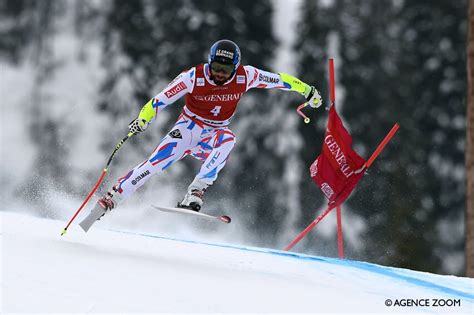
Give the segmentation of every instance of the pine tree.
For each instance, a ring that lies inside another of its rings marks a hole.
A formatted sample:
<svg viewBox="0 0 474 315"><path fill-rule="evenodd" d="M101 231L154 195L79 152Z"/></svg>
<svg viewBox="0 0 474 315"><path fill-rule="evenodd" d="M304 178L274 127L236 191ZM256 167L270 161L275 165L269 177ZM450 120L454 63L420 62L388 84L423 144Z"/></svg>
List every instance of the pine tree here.
<svg viewBox="0 0 474 315"><path fill-rule="evenodd" d="M453 257L461 251L463 243L459 232L446 232L445 228L454 231L462 220L464 187L463 160L463 91L465 86L462 48L465 44L465 16L466 6L464 2L428 1L406 2L350 1L338 0L328 6L322 2L307 1L304 6L308 13L304 19L319 39L318 45L305 41L308 36L301 36L302 62L311 57L318 48L331 40L337 44L339 55L335 63L341 67L337 74L339 91L344 88L343 98L338 94L338 109L353 136L356 150L367 158L395 121L401 124L400 131L358 186L353 196L346 204L350 206L350 211L365 219L364 250L356 252L349 248L348 253L358 259L368 259L375 262L422 270L440 272L453 272L441 263L446 254ZM302 78L309 72L302 67Z"/></svg>
<svg viewBox="0 0 474 315"><path fill-rule="evenodd" d="M2 0L0 3L0 18L2 21L3 26L0 31L0 58L11 62L17 64L23 60L27 51L28 43L33 39L35 23L33 18L34 13L37 8L35 1L29 0Z"/></svg>
<svg viewBox="0 0 474 315"><path fill-rule="evenodd" d="M298 132L302 137L303 145L300 155L303 167L298 175L301 179L300 185L301 197L301 214L297 225L299 232L319 215L317 209L324 207L325 201L314 184L309 174L309 167L320 153L324 133L326 126L326 113L323 108L330 106L328 90L328 59L336 57L330 49L330 45L337 44L334 30L338 30L333 17L337 14L334 6L325 6L319 1L305 1L301 7L301 22L298 28L298 35L295 47L298 77L307 83L314 84L321 94L323 99L323 106L316 110L306 109L306 113L313 119L311 124L305 124L301 119L299 123ZM333 240L326 239L314 230L317 236L317 241L310 237L304 238L299 246L305 248L305 251L312 253L323 253L327 255L335 254L335 249L332 245Z"/></svg>
<svg viewBox="0 0 474 315"><path fill-rule="evenodd" d="M54 215L49 206L49 189L55 189L58 193L62 190L71 192L72 186L68 176L69 168L67 163L69 151L66 141L71 138L70 130L65 125L67 121L58 117L57 113L52 108L57 100L53 96L51 82L59 66L58 62L53 53L53 39L57 32L57 17L63 13L65 8L63 4L50 0L38 2L34 1L3 1L1 5L7 31L0 41L0 50L4 58L15 66L31 67L30 82L25 82L25 86L31 86L31 89L24 89L25 101L15 105L25 113L23 121L32 140L34 161L28 176L18 188L19 193L25 200L33 203L33 210L39 210L41 214L49 216Z"/></svg>
<svg viewBox="0 0 474 315"><path fill-rule="evenodd" d="M374 113L377 121L384 122L390 117L400 122L402 129L394 145L398 152L389 151L390 157L375 167L376 177L393 178L393 182L386 183L376 180L366 186L374 192L384 196L376 207L380 209L391 203L386 221L377 228L369 223L369 229L379 230L373 237L387 235L398 241L387 243L388 251L382 260L404 267L437 272L460 272L442 264L446 257L458 254L463 249L463 240L458 228L461 223L464 206L463 198L465 189L464 182L464 123L465 73L463 48L466 36L466 2L443 2L419 1L415 3L408 2L395 10L394 21L386 30L386 36L380 35L382 52L380 62L386 79L377 77L370 81L384 83L385 87L372 88L378 95L368 98L384 106L377 106ZM395 65L386 56L390 56L393 41L390 36L398 43L398 54ZM347 114L356 121L362 120L355 110ZM362 135L365 143L373 143L367 135ZM393 88L387 89L391 82L398 82ZM380 17L381 8L372 15ZM387 24L387 19L379 21L381 25ZM385 192L379 191L385 187Z"/></svg>
<svg viewBox="0 0 474 315"><path fill-rule="evenodd" d="M465 226L466 232L466 246L465 250L466 262L466 276L470 277L474 277L474 87L473 89L474 81L474 0L469 0L469 22L467 54L467 66L468 80L467 117L466 140L466 160L467 182L466 222Z"/></svg>

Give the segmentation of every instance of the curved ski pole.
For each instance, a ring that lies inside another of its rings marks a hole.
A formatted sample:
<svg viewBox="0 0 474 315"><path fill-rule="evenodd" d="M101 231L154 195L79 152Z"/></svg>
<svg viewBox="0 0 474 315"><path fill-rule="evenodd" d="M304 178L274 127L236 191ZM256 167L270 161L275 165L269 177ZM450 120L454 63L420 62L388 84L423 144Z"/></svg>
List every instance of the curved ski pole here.
<svg viewBox="0 0 474 315"><path fill-rule="evenodd" d="M310 118L305 115L301 110L305 107L309 105L308 102L306 102L302 103L302 104L298 106L296 110L299 115L304 118L304 121L307 125L310 121Z"/></svg>
<svg viewBox="0 0 474 315"><path fill-rule="evenodd" d="M86 198L80 206L74 215L63 230L62 229L61 235L62 237L65 233L66 235L67 230L70 225L74 220L79 213L87 203L98 188L103 180L114 157L118 151L122 146L125 142L127 140L135 134L131 132L129 132L126 137L121 140L116 146L108 160L106 166L103 170L98 180Z"/></svg>
<svg viewBox="0 0 474 315"><path fill-rule="evenodd" d="M107 170L110 164L114 157L117 152L125 142L127 140L133 136L134 134L133 132L129 132L126 137L123 138L116 146L114 150L109 158L105 168L105 170Z"/></svg>

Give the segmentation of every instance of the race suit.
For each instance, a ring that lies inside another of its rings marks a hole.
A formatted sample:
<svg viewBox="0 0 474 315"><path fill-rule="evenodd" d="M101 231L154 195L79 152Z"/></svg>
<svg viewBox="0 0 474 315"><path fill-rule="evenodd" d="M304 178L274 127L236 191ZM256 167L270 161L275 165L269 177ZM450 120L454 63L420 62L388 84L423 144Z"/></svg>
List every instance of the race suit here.
<svg viewBox="0 0 474 315"><path fill-rule="evenodd" d="M225 165L236 142L236 137L228 126L237 108L238 103L244 93L254 88L273 88L296 91L302 94L308 85L291 76L263 71L252 66L245 66L239 65L231 78L224 85L216 85L210 78L209 64L201 64L179 74L164 90L159 93L144 106L139 116L150 122L170 104L185 96L185 105L176 122L169 132L161 141L148 159L138 165L118 180L113 189L121 194L120 200L126 199L155 174L164 171L174 163L189 155L203 162L195 178L211 186Z"/></svg>

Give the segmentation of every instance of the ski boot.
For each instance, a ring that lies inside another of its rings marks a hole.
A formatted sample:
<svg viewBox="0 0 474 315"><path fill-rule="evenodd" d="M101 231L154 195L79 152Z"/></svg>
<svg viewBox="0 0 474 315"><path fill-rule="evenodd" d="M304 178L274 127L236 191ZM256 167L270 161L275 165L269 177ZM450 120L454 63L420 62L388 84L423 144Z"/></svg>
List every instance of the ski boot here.
<svg viewBox="0 0 474 315"><path fill-rule="evenodd" d="M113 209L117 207L117 206L122 200L120 195L113 187L112 190L108 192L102 197L97 201L97 203L86 218L81 222L79 224L86 233L94 223L102 218L105 214L109 212Z"/></svg>
<svg viewBox="0 0 474 315"><path fill-rule="evenodd" d="M99 199L97 203L102 209L106 211L110 211L114 208L115 208L117 204L113 199L113 195L111 192L107 192L104 196Z"/></svg>
<svg viewBox="0 0 474 315"><path fill-rule="evenodd" d="M203 203L203 197L208 185L204 183L197 179L195 179L188 188L187 193L182 201L178 203L177 207L195 211L198 212L201 210Z"/></svg>

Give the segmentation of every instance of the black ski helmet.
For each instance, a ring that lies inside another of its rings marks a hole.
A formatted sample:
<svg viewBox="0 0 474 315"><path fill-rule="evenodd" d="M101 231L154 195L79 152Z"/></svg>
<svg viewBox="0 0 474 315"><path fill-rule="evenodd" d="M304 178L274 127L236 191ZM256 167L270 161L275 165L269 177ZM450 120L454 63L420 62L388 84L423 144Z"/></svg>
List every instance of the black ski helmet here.
<svg viewBox="0 0 474 315"><path fill-rule="evenodd" d="M209 65L214 61L220 62L226 64L234 64L234 71L240 64L241 56L239 47L232 41L224 39L225 40L220 40L214 43L211 48L208 58Z"/></svg>

